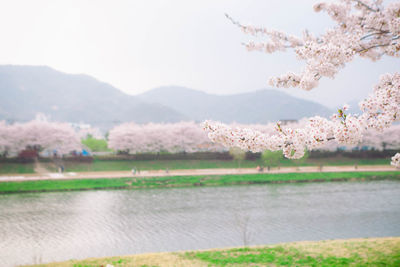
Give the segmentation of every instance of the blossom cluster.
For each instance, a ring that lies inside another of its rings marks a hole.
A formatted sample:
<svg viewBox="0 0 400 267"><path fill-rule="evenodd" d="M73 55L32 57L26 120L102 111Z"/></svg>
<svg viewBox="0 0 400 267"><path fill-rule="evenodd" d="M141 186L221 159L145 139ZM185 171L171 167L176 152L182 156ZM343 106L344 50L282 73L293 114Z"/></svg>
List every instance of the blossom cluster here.
<svg viewBox="0 0 400 267"><path fill-rule="evenodd" d="M208 133L209 138L214 142L220 143L227 147L239 147L245 150L250 150L256 152L265 150L269 150L273 151L282 150L285 157L293 159L301 158L307 150L319 149L327 146L329 141L335 140L338 145L351 146L357 145L361 143L364 135L368 136L367 130L369 129L382 131L392 125L392 123L400 120L399 112L400 110L400 73L382 75L380 82L375 88L374 93L370 95L367 99L361 102L360 107L364 112L361 116L347 114L348 106L344 105L341 109L328 120L317 116L308 119L298 128L293 128L292 126L284 127L278 122L273 132L262 132L257 129L234 127L220 123L209 121L204 122L204 128ZM399 166L399 161L394 160L392 164ZM399 127L396 128L397 133L400 133Z"/></svg>
<svg viewBox="0 0 400 267"><path fill-rule="evenodd" d="M125 123L117 126L110 130L108 138L108 146L116 151L121 151L133 154L138 153L142 153L169 152L173 153L180 152L217 151L225 150L223 146L213 143L208 139L207 135L202 129L200 125L193 122L182 122L178 123L159 124L151 123L142 125L133 123Z"/></svg>
<svg viewBox="0 0 400 267"><path fill-rule="evenodd" d="M39 151L46 150L51 152L55 151L60 155L67 154L72 151L79 151L81 148L80 140L71 126L67 123L50 122L45 120L36 119L26 123L18 123L10 125L7 124L3 121L0 122L0 154L5 155L15 155L28 148L35 149Z"/></svg>
<svg viewBox="0 0 400 267"><path fill-rule="evenodd" d="M338 143L345 145L356 145L362 139L362 121L355 116L347 115L340 108L338 116L333 116L330 120L317 116L307 119L302 128L292 128L290 125L286 127L282 126L280 122L277 123L273 133L266 133L248 128L241 128L237 127L233 128L228 125L211 121L204 121L204 128L208 133L209 138L213 141L222 144L227 147L238 147L244 150L249 150L255 152L267 150L275 151L282 150L285 157L292 159L297 159L302 157L306 150L311 150L324 147L330 140L336 139Z"/></svg>
<svg viewBox="0 0 400 267"><path fill-rule="evenodd" d="M314 36L305 30L301 38L278 31L249 25L243 25L228 17L245 32L254 36L267 37L266 41L257 42L251 41L245 45L249 51L262 51L268 53L279 51L284 51L288 48L293 48L299 60L304 60L307 64L300 74L290 72L278 77L274 77L269 80L270 84L277 87L299 87L306 90L310 90L318 86L319 80L323 77L334 78L337 72L357 56L368 58L372 60L378 60L384 55L396 57L400 57L400 2L389 3L385 8L380 0L373 1L361 0L342 0L332 3L319 3L314 6L315 12L324 11L338 24L320 36Z"/></svg>
<svg viewBox="0 0 400 267"><path fill-rule="evenodd" d="M400 168L400 153L396 153L396 155L392 157L391 165L396 166L394 167Z"/></svg>
<svg viewBox="0 0 400 267"><path fill-rule="evenodd" d="M283 51L287 48L293 48L299 60L304 60L307 64L300 74L290 72L279 77L270 78L269 83L277 87L299 87L306 90L310 90L318 86L319 80L323 77L333 78L340 69L344 67L346 63L352 61L356 55L378 61L383 55L400 57L400 2L395 2L383 7L382 0L339 0L332 3L319 3L314 6L315 12L324 11L336 22L336 26L327 30L322 36L315 36L306 31L301 38L261 27L245 26L228 17L234 23L242 28L243 32L256 36L260 35L269 38L266 42L256 43L252 41L246 45L248 50L256 50L271 53L277 51ZM210 139L229 147L234 146L253 151L272 150L282 150L284 155L288 158L299 158L303 156L306 149L314 149L329 145L327 141L334 140L340 145L355 145L360 143L367 129L371 128L382 131L400 119L400 73L383 75L371 95L359 104L363 112L360 116L356 115L346 114L346 105L328 120L317 116L309 119L302 128L282 127L278 121L273 134L267 134L247 128L233 128L227 125L210 121L204 122L204 128L209 134ZM392 164L396 166L400 166L397 154L393 159Z"/></svg>
<svg viewBox="0 0 400 267"><path fill-rule="evenodd" d="M400 120L400 74L398 73L392 74L394 75L388 74L382 75L380 79L380 83L374 87L374 91L369 97L360 103L360 107L363 112L363 117L368 123L368 127L373 128L380 130L386 128L396 121Z"/></svg>

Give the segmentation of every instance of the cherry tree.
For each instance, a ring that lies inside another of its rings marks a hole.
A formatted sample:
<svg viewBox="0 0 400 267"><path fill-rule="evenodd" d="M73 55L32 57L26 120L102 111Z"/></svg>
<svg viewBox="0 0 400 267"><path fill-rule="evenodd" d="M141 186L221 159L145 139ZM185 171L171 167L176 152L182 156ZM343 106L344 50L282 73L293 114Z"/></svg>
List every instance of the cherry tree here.
<svg viewBox="0 0 400 267"><path fill-rule="evenodd" d="M138 153L152 153L163 152L177 153L182 152L217 151L227 151L227 149L217 143L211 142L207 135L198 124L191 122L179 122L181 123L160 124L152 123L141 125L133 123L127 123L114 127L110 132L108 139L108 146L115 150L133 154ZM364 134L363 141L355 146L347 146L346 149L351 149L366 146L370 149L382 150L383 149L396 149L400 148L400 125L395 125L383 131L369 131ZM240 124L234 123L229 125L230 128L250 129L258 131L265 135L270 135L275 133L276 124L271 123L267 124ZM343 146L338 143L332 142L327 142L325 146L321 146L316 149L320 150L334 151ZM309 120L303 119L297 122L292 122L285 125L285 127L296 128L302 128L306 126Z"/></svg>
<svg viewBox="0 0 400 267"><path fill-rule="evenodd" d="M13 127L9 125L4 121L0 121L0 155L4 156L8 156L14 154L16 154L21 150L24 148L18 142L18 132L15 131L15 127Z"/></svg>
<svg viewBox="0 0 400 267"><path fill-rule="evenodd" d="M45 150L52 151L57 151L57 154L63 155L72 151L81 150L81 145L80 141L72 127L67 123L50 122L45 120L36 119L26 123L17 123L12 125L8 125L4 122L0 122L0 153L5 154L16 154L27 148L33 149L39 151Z"/></svg>
<svg viewBox="0 0 400 267"><path fill-rule="evenodd" d="M183 152L214 151L220 151L224 149L221 145L212 143L202 129L200 125L193 122L182 122L178 123L161 124L151 123L143 125L132 123L125 123L117 126L110 130L108 141L108 146L117 151L121 151L132 154L137 153L147 153L168 152L172 153Z"/></svg>
<svg viewBox="0 0 400 267"><path fill-rule="evenodd" d="M316 12L324 11L336 22L336 26L327 30L322 36L316 36L306 30L301 37L291 35L267 28L241 24L228 16L227 17L247 34L265 37L268 41L256 42L250 42L245 45L249 51L260 51L268 53L293 49L299 60L305 61L305 68L299 73L290 72L278 77L270 77L269 84L278 87L298 87L305 90L310 90L318 86L319 80L325 77L333 78L346 64L358 56L376 61L385 56L400 57L400 2L395 2L384 6L381 0L340 0L334 3L320 3L313 6ZM309 118L306 124L301 128L284 127L280 122L276 123L274 134L265 134L259 131L248 128L231 127L221 123L205 120L204 127L210 139L227 147L232 147L236 146L246 150L257 151L269 150L273 151L282 150L285 157L293 159L300 158L304 155L306 149L310 150L322 147L333 140L342 145L351 146L359 143L367 129L375 129L381 131L400 119L400 73L382 75L370 96L359 104L363 113L359 115L347 114L348 106L344 105L338 112L328 119L317 116ZM400 167L400 152L392 158L392 165Z"/></svg>

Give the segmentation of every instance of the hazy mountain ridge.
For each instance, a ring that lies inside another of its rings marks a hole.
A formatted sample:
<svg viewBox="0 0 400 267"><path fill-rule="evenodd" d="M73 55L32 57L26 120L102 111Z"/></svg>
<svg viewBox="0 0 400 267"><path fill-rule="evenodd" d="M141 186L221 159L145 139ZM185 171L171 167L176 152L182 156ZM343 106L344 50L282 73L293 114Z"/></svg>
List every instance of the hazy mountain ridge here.
<svg viewBox="0 0 400 267"><path fill-rule="evenodd" d="M142 101L133 96L124 93L111 85L99 81L87 75L77 74L66 74L47 67L37 66L0 66L0 119L5 119L19 121L31 120L38 112L50 115L51 119L62 121L79 122L88 123L106 128L125 121L134 121L140 123L145 123L149 121L160 122L176 122L186 119L185 116L170 108L157 104L149 104Z"/></svg>
<svg viewBox="0 0 400 267"><path fill-rule="evenodd" d="M263 123L280 120L291 119L298 119L315 115L328 116L332 114L332 110L315 102L293 97L280 91L263 89L254 92L228 95L214 95L182 87L162 87L154 89L137 96L142 100L151 103L157 103L172 107L179 112L186 115L191 118L201 121L207 119L217 120L229 123L235 121L241 123Z"/></svg>
<svg viewBox="0 0 400 267"><path fill-rule="evenodd" d="M136 96L129 95L106 83L97 80L91 76L80 74L68 74L43 66L24 66L2 65L0 69L0 120L19 121L25 121L33 119L37 113L43 113L49 115L51 120L88 123L104 129L108 129L122 122L133 121L138 123L157 122L176 122L186 120L202 121L206 119L212 119L228 123L235 121L241 123L263 123L286 119L297 119L315 115L328 116L333 112L325 107L314 102L292 97L282 92L274 90L261 90L254 92L229 95L215 95L179 86L160 87Z"/></svg>

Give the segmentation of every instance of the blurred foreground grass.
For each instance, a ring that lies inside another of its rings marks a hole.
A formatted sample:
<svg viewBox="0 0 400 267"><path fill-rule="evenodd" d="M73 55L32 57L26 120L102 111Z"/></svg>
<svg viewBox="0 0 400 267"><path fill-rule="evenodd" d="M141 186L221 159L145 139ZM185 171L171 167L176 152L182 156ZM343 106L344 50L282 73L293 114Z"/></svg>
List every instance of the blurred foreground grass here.
<svg viewBox="0 0 400 267"><path fill-rule="evenodd" d="M310 241L289 243L267 246L248 247L185 252L157 253L110 257L104 258L91 258L83 260L72 260L64 262L36 265L36 267L88 267L112 265L116 267L125 266L198 266L327 266L396 266L400 266L400 237L389 237L385 238L351 239L346 240Z"/></svg>

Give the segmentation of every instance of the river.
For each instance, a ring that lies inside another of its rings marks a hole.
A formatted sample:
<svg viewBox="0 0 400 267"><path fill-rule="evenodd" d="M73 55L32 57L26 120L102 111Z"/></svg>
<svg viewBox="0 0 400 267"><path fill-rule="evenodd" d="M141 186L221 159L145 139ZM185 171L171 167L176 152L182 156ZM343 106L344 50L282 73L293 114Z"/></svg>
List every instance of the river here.
<svg viewBox="0 0 400 267"><path fill-rule="evenodd" d="M0 195L0 266L10 266L95 257L165 251L189 250L263 244L273 244L281 242L366 237L400 236L400 181L370 181L368 182L346 182L260 185L217 187L204 187L171 189L86 191Z"/></svg>

